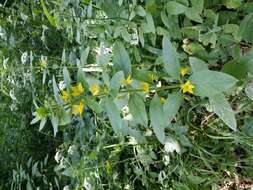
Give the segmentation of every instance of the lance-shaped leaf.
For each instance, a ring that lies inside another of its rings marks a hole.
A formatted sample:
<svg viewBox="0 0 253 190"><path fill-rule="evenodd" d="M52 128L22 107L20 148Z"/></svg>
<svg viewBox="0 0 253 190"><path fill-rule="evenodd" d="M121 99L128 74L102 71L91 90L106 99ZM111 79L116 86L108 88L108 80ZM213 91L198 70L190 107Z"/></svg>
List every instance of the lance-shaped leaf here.
<svg viewBox="0 0 253 190"><path fill-rule="evenodd" d="M63 104L63 102L60 97L59 93L59 89L58 89L56 81L54 75L53 77L53 90L55 99L58 104Z"/></svg>
<svg viewBox="0 0 253 190"><path fill-rule="evenodd" d="M117 133L123 132L122 131L123 125L122 118L120 116L120 112L116 105L113 101L112 98L106 98L104 104L105 110L109 118L109 120L112 126L113 130Z"/></svg>
<svg viewBox="0 0 253 190"><path fill-rule="evenodd" d="M51 15L50 14L43 0L39 1L41 2L41 5L43 9L43 11L51 25L56 27L57 26L55 18Z"/></svg>
<svg viewBox="0 0 253 190"><path fill-rule="evenodd" d="M64 66L63 71L63 77L68 89L72 88L71 87L71 80L68 70L66 66Z"/></svg>
<svg viewBox="0 0 253 190"><path fill-rule="evenodd" d="M148 122L147 115L144 102L142 97L140 95L136 94L131 94L129 101L129 110L136 122L139 124L146 126Z"/></svg>
<svg viewBox="0 0 253 190"><path fill-rule="evenodd" d="M205 62L200 59L194 57L190 57L189 60L191 68L193 72L198 72L204 70L208 70L208 66Z"/></svg>
<svg viewBox="0 0 253 190"><path fill-rule="evenodd" d="M170 94L169 94L167 99L164 105L163 106L164 113L166 117L168 123L169 121L169 124L176 115L180 107L183 100L182 96L180 92L174 92Z"/></svg>
<svg viewBox="0 0 253 190"><path fill-rule="evenodd" d="M131 63L129 55L124 46L121 42L116 42L113 49L114 56L113 59L113 63L117 71L123 70L122 71L124 72L125 76L126 77L131 74Z"/></svg>
<svg viewBox="0 0 253 190"><path fill-rule="evenodd" d="M194 92L195 95L206 97L212 96L226 91L235 85L238 80L232 76L224 73L215 71L204 70L202 71L193 73L189 80L190 80L192 84L194 84L195 87Z"/></svg>
<svg viewBox="0 0 253 190"><path fill-rule="evenodd" d="M162 46L163 46L162 55L163 60L165 69L168 74L173 78L176 79L180 79L180 66L177 53L175 49L172 45L168 37L164 37L163 39Z"/></svg>
<svg viewBox="0 0 253 190"><path fill-rule="evenodd" d="M224 121L224 123L228 125L229 127L230 128L235 131L237 127L234 111L232 109L229 103L224 95L225 94L217 94L217 95L210 97L209 98L210 105L214 113L218 115L220 119Z"/></svg>
<svg viewBox="0 0 253 190"><path fill-rule="evenodd" d="M167 123L168 123L166 119L166 115L164 113L162 105L158 96L159 95L155 95L151 101L150 106L149 113L150 111L150 118L152 127L157 138L163 145L165 141L165 130L164 132Z"/></svg>

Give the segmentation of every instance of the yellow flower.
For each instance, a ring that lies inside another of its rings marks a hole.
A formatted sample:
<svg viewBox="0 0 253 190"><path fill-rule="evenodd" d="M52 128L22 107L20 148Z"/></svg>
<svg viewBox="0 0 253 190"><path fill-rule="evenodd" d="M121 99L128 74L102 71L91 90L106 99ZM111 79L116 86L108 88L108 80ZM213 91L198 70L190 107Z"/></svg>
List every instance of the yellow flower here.
<svg viewBox="0 0 253 190"><path fill-rule="evenodd" d="M162 97L160 97L160 101L162 105L163 104L166 103L166 99Z"/></svg>
<svg viewBox="0 0 253 190"><path fill-rule="evenodd" d="M44 60L40 60L39 65L41 71L44 71L42 70L46 69L47 65L47 61L43 59Z"/></svg>
<svg viewBox="0 0 253 190"><path fill-rule="evenodd" d="M84 101L82 100L78 103L80 104L74 105L72 105L72 114L77 115L79 114L82 115L84 107Z"/></svg>
<svg viewBox="0 0 253 190"><path fill-rule="evenodd" d="M66 90L62 90L61 92L61 96L62 100L66 103L69 103L70 101L70 97L67 91Z"/></svg>
<svg viewBox="0 0 253 190"><path fill-rule="evenodd" d="M98 84L94 83L91 87L91 91L93 95L98 95L98 94L100 90L100 88Z"/></svg>
<svg viewBox="0 0 253 190"><path fill-rule="evenodd" d="M189 80L180 86L183 92L184 93L190 92L188 93L193 94L193 90L195 87L195 86L191 84Z"/></svg>
<svg viewBox="0 0 253 190"><path fill-rule="evenodd" d="M180 73L182 76L186 76L184 75L188 74L189 71L187 67L183 67L180 69Z"/></svg>
<svg viewBox="0 0 253 190"><path fill-rule="evenodd" d="M130 74L127 78L122 80L122 84L125 86L126 86L130 85L133 81L133 78L132 80L131 76Z"/></svg>
<svg viewBox="0 0 253 190"><path fill-rule="evenodd" d="M80 83L77 85L72 87L72 95L75 96L79 96L81 94L83 94L81 93L85 90L84 89L81 83Z"/></svg>
<svg viewBox="0 0 253 190"><path fill-rule="evenodd" d="M141 90L145 92L145 93L149 93L149 84L145 82L141 82L140 84L141 86Z"/></svg>

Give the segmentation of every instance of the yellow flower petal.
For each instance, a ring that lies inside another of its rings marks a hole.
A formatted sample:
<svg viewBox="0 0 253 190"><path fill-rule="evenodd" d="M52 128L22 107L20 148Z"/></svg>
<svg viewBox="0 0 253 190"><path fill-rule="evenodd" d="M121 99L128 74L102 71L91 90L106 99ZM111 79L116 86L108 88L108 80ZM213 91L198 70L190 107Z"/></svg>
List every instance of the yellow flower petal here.
<svg viewBox="0 0 253 190"><path fill-rule="evenodd" d="M91 87L91 91L93 95L98 95L98 94L100 90L100 88L98 84L94 83Z"/></svg>
<svg viewBox="0 0 253 190"><path fill-rule="evenodd" d="M189 69L185 67L183 67L180 69L180 73L183 77L184 76L189 73Z"/></svg>
<svg viewBox="0 0 253 190"><path fill-rule="evenodd" d="M182 93L187 93L187 92L191 94L193 94L193 90L195 87L195 86L191 84L189 80L180 86L182 91L184 92Z"/></svg>
<svg viewBox="0 0 253 190"><path fill-rule="evenodd" d="M84 101L82 100L78 103L80 104L74 105L72 105L72 114L77 115L79 114L82 115L84 108Z"/></svg>
<svg viewBox="0 0 253 190"><path fill-rule="evenodd" d="M61 96L62 100L66 103L69 103L70 101L70 97L67 91L66 90L62 90L61 92Z"/></svg>
<svg viewBox="0 0 253 190"><path fill-rule="evenodd" d="M74 96L78 96L82 94L84 90L84 89L81 83L80 83L77 85L72 87L72 95Z"/></svg>
<svg viewBox="0 0 253 190"><path fill-rule="evenodd" d="M149 93L149 84L145 82L141 82L140 84L141 86L141 90L145 92L145 93Z"/></svg>
<svg viewBox="0 0 253 190"><path fill-rule="evenodd" d="M127 78L122 80L122 84L125 86L126 86L130 85L133 81L133 78L132 80L131 76L130 74Z"/></svg>

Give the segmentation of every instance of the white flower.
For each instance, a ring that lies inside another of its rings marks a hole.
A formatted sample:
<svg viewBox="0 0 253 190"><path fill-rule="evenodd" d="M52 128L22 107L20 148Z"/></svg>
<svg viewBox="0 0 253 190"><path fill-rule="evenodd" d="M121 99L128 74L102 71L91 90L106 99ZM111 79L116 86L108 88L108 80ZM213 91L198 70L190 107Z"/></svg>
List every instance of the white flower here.
<svg viewBox="0 0 253 190"><path fill-rule="evenodd" d="M88 181L87 178L84 178L84 180L83 185L86 190L90 190L91 189L91 185Z"/></svg>
<svg viewBox="0 0 253 190"><path fill-rule="evenodd" d="M55 159L57 163L59 163L62 156L61 155L60 151L57 151L54 157L54 159Z"/></svg>
<svg viewBox="0 0 253 190"><path fill-rule="evenodd" d="M68 150L68 154L73 155L76 150L77 149L75 145L71 145Z"/></svg>
<svg viewBox="0 0 253 190"><path fill-rule="evenodd" d="M175 151L178 153L180 153L180 147L177 141L170 139L168 139L165 143L164 150L165 148L165 152L170 153L174 152Z"/></svg>
<svg viewBox="0 0 253 190"><path fill-rule="evenodd" d="M24 64L27 62L28 58L28 53L26 52L24 52L21 57L21 61L23 65Z"/></svg>
<svg viewBox="0 0 253 190"><path fill-rule="evenodd" d="M64 186L63 190L70 190L69 186L67 185L68 186Z"/></svg>
<svg viewBox="0 0 253 190"><path fill-rule="evenodd" d="M66 84L65 81L60 81L59 85L59 89L62 90L64 90L66 88Z"/></svg>

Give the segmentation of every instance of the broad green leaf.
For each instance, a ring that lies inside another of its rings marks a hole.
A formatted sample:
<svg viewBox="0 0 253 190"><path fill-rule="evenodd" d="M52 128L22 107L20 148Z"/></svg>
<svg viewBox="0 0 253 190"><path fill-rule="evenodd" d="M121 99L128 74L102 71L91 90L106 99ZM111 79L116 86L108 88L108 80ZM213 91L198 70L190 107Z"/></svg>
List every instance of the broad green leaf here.
<svg viewBox="0 0 253 190"><path fill-rule="evenodd" d="M201 18L199 13L192 8L188 8L185 13L186 17L190 18L189 19L199 23L202 23L203 22L202 18Z"/></svg>
<svg viewBox="0 0 253 190"><path fill-rule="evenodd" d="M235 9L239 8L242 4L242 0L225 0L224 5L225 3L225 6L229 9Z"/></svg>
<svg viewBox="0 0 253 190"><path fill-rule="evenodd" d="M104 104L105 110L109 118L109 120L113 129L116 132L114 133L118 133L122 132L123 125L122 118L120 116L120 112L116 105L113 101L112 98L106 98Z"/></svg>
<svg viewBox="0 0 253 190"><path fill-rule="evenodd" d="M187 7L182 4L175 1L169 1L166 5L166 9L168 13L169 14L173 15L177 15L185 12L187 8Z"/></svg>
<svg viewBox="0 0 253 190"><path fill-rule="evenodd" d="M129 104L129 110L133 117L137 122L137 123L142 125L147 126L148 122L147 114L146 112L145 105L143 99L140 95L136 94L132 94L130 95Z"/></svg>
<svg viewBox="0 0 253 190"><path fill-rule="evenodd" d="M52 16L50 14L44 2L44 0L42 0L40 1L43 9L43 11L51 25L57 27L55 18Z"/></svg>
<svg viewBox="0 0 253 190"><path fill-rule="evenodd" d="M130 58L127 51L126 50L124 46L121 42L116 42L113 49L114 56L113 57L113 63L117 71L123 70L122 71L124 72L125 76L126 77L131 74L131 63Z"/></svg>
<svg viewBox="0 0 253 190"><path fill-rule="evenodd" d="M165 132L165 128L168 123L166 116L163 110L162 103L161 105L160 98L156 94L152 99L150 105L149 113L150 115L151 124L155 134L158 140L163 144L165 143L165 137L166 139Z"/></svg>
<svg viewBox="0 0 253 190"><path fill-rule="evenodd" d="M175 79L180 79L180 66L177 53L175 49L172 45L169 39L170 38L164 37L163 40L162 44L163 48L162 55L163 60L165 69L170 76Z"/></svg>
<svg viewBox="0 0 253 190"><path fill-rule="evenodd" d="M121 85L124 78L124 74L123 71L118 71L120 72L115 73L110 81L110 89L112 89L114 93L117 93L119 90Z"/></svg>
<svg viewBox="0 0 253 190"><path fill-rule="evenodd" d="M64 66L63 71L63 77L68 89L72 88L71 87L71 80L68 70L66 66Z"/></svg>
<svg viewBox="0 0 253 190"><path fill-rule="evenodd" d="M189 79L191 82L192 83L195 85L194 94L200 96L205 96L207 97L215 95L228 90L235 85L238 81L237 79L230 75L220 72L214 71L204 70L199 72L193 73Z"/></svg>
<svg viewBox="0 0 253 190"><path fill-rule="evenodd" d="M235 131L237 127L234 111L232 109L229 103L224 95L225 94L217 94L217 95L209 97L210 105L214 113L218 115L220 119L224 121L224 123L228 125L229 127L230 128Z"/></svg>
<svg viewBox="0 0 253 190"><path fill-rule="evenodd" d="M146 15L146 11L145 10L142 6L139 5L135 7L135 11L137 15L138 14L140 16L144 17Z"/></svg>
<svg viewBox="0 0 253 190"><path fill-rule="evenodd" d="M137 141L137 142L142 143L146 143L146 138L138 131L134 129L130 128L126 128L126 133L131 136L135 138Z"/></svg>
<svg viewBox="0 0 253 190"><path fill-rule="evenodd" d="M164 113L166 117L167 121L167 123L170 123L176 115L180 107L183 100L182 96L180 92L172 92L174 93L169 94L167 99L164 105L163 106Z"/></svg>
<svg viewBox="0 0 253 190"><path fill-rule="evenodd" d="M202 60L195 57L190 57L189 60L191 68L193 72L198 72L204 70L208 70L208 65L203 61Z"/></svg>
<svg viewBox="0 0 253 190"><path fill-rule="evenodd" d="M248 97L253 101L253 82L250 82L250 84L249 82L245 88L245 92Z"/></svg>
<svg viewBox="0 0 253 190"><path fill-rule="evenodd" d="M192 6L192 8L195 12L200 13L203 11L204 5L204 0L191 0Z"/></svg>
<svg viewBox="0 0 253 190"><path fill-rule="evenodd" d="M238 79L242 80L246 78L247 76L247 65L244 63L237 63L237 62L233 60L231 61L230 61L223 66L222 71L223 72L233 76Z"/></svg>
<svg viewBox="0 0 253 190"><path fill-rule="evenodd" d="M152 15L148 13L146 16L147 21L147 25L151 32L154 33L155 33L155 28L154 21Z"/></svg>
<svg viewBox="0 0 253 190"><path fill-rule="evenodd" d="M253 43L253 37L252 33L253 29L253 13L246 15L245 17L242 21L240 25L239 32L239 36L246 41L250 43Z"/></svg>

